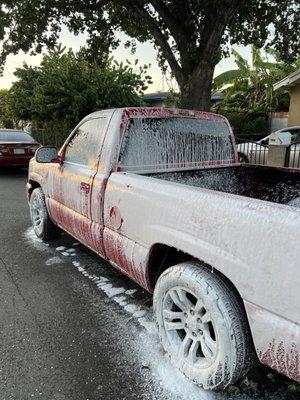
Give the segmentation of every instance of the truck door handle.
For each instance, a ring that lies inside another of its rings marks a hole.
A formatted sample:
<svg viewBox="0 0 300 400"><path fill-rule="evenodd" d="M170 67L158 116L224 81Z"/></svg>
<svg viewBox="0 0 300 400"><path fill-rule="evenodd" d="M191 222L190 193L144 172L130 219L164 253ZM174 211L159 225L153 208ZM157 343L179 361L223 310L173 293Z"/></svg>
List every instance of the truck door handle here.
<svg viewBox="0 0 300 400"><path fill-rule="evenodd" d="M80 190L86 193L87 195L90 191L90 184L83 182L81 182L80 185Z"/></svg>

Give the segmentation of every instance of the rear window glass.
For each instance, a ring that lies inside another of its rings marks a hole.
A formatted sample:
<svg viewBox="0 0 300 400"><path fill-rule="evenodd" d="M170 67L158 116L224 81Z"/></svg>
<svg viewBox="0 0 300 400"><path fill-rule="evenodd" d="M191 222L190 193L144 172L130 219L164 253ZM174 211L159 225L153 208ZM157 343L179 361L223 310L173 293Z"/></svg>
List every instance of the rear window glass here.
<svg viewBox="0 0 300 400"><path fill-rule="evenodd" d="M184 167L189 167L217 162L224 163L234 160L234 153L229 129L226 123L222 121L218 121L189 118L181 118L174 117L170 118L133 118L129 120L125 133L121 148L120 158L119 163L127 169L179 168Z"/></svg>
<svg viewBox="0 0 300 400"><path fill-rule="evenodd" d="M16 131L0 131L0 141L3 142L34 142L34 140L31 136L24 132Z"/></svg>

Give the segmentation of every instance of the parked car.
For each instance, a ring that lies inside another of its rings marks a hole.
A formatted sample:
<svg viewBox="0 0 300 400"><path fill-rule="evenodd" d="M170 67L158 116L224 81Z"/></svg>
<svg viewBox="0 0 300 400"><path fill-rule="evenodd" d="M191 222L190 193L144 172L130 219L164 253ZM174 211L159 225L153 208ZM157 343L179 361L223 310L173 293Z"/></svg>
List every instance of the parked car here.
<svg viewBox="0 0 300 400"><path fill-rule="evenodd" d="M244 375L257 359L295 380L300 380L299 366L300 338L299 246L300 210L294 206L299 198L300 172L264 166L239 164L233 133L225 117L209 113L155 108L130 108L99 111L88 116L75 128L59 151L51 147L41 147L30 162L27 191L33 228L37 236L44 240L56 239L63 229L150 292L154 292L154 310L161 342L171 360L187 377L206 389L223 389Z"/></svg>
<svg viewBox="0 0 300 400"><path fill-rule="evenodd" d="M6 129L0 129L0 166L19 166L21 167L28 166L30 160L34 155L35 152L40 145L28 134L25 132L20 130Z"/></svg>
<svg viewBox="0 0 300 400"><path fill-rule="evenodd" d="M254 164L267 164L268 151L269 135L256 142L245 141L237 145L239 160L241 162L249 163ZM292 145L290 150L289 167L300 168L300 126L293 126L278 130L277 132L290 132L292 137L291 143Z"/></svg>

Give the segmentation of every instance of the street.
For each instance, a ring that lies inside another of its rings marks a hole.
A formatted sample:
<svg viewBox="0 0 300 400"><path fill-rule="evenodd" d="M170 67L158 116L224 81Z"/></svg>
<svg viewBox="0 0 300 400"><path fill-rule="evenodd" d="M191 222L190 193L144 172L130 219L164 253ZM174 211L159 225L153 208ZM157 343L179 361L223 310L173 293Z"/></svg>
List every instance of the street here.
<svg viewBox="0 0 300 400"><path fill-rule="evenodd" d="M151 314L151 296L66 234L56 241L46 244L36 238L31 228L25 190L27 170L1 170L0 175L0 322L0 384L1 400L23 400L39 398L46 400L147 399L169 400L252 399L296 399L297 393L293 392L293 383L264 368L257 374L260 380L245 380L223 393L205 392L187 381L181 374L174 370L163 354L156 337L156 333ZM268 380L268 373L273 377Z"/></svg>

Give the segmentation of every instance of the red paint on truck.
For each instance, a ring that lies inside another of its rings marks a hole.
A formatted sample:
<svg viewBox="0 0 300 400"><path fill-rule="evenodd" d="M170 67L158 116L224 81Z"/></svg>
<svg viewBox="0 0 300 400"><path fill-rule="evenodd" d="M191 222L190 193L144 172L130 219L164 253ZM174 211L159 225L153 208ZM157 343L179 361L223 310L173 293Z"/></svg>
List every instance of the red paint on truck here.
<svg viewBox="0 0 300 400"><path fill-rule="evenodd" d="M127 169L120 161L121 144L130 118L175 118L208 120L225 123L229 131L232 150L227 160L200 160L192 165L186 161L170 165L174 172L193 174L193 171L213 171L215 178L222 175L223 170L233 171L238 168L244 168L238 162L234 136L226 118L220 115L195 111L160 108L131 108L127 109L99 111L85 118L79 125L89 121L107 119L107 124L103 130L98 152L93 156L93 168L87 165L82 169L78 163L65 161L66 151L72 139L78 133L76 127L59 152L61 163L38 164L34 158L30 164L27 192L29 198L34 187L41 186L44 192L49 213L55 223L146 289L152 291L149 262L151 251L157 244L175 249L207 264L227 277L239 291L244 303L257 353L262 362L294 379L299 381L299 344L300 332L295 307L282 306L290 292L285 289L282 302L276 287L276 295L265 290L275 269L279 275L284 269L284 279L288 270L285 265L295 267L296 249L292 246L299 231L299 214L289 207L248 197L241 193L189 184L158 179L155 165L146 166L151 171L143 172L144 166L133 168L129 173L117 172ZM266 172L288 175L288 179L296 182L298 171L286 172L276 168L262 167L259 171L262 176ZM281 250L281 236L274 233L274 226L277 222L279 233L286 236L290 254ZM170 173L168 164L158 166L161 174ZM290 282L296 287L292 269ZM269 262L270 252L276 259ZM241 182L235 180L233 189ZM253 251L249 252L249 246L255 247ZM265 187L259 182L259 190ZM206 182L215 182L208 178Z"/></svg>

